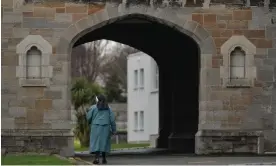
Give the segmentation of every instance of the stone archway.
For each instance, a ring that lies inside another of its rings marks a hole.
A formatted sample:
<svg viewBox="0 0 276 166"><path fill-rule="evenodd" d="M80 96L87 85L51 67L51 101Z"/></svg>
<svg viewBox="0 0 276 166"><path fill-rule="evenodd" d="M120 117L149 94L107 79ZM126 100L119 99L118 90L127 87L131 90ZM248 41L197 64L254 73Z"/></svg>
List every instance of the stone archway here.
<svg viewBox="0 0 276 166"><path fill-rule="evenodd" d="M148 7L134 7L123 10L119 7L113 7L107 3L105 8L76 22L76 23L67 28L61 37L59 42L56 47L56 54L67 54L71 52L72 44L78 40L82 36L92 31L100 28L106 25L133 15L140 15L146 17L151 20L155 21L173 28L181 32L195 40L200 46L201 55L206 54L216 54L216 48L212 36L198 23L194 21L182 19L177 15L177 11L170 9L155 9Z"/></svg>
<svg viewBox="0 0 276 166"><path fill-rule="evenodd" d="M204 101L209 100L206 91L207 87L206 82L208 74L208 66L205 62L207 56L209 58L216 54L215 46L212 38L206 30L202 26L195 22L182 19L173 10L167 9L154 9L150 8L134 7L126 9L119 7L113 7L107 4L104 9L94 14L80 20L66 29L64 33L56 47L56 54L61 55L68 60L68 71L70 71L71 51L74 44L83 36L91 32L113 23L120 20L131 17L138 17L153 21L171 28L178 31L191 38L195 41L200 48L200 58L201 62L200 64L199 99L199 111L204 109ZM68 83L72 82L70 77L68 77ZM68 95L66 99L70 100L70 95Z"/></svg>

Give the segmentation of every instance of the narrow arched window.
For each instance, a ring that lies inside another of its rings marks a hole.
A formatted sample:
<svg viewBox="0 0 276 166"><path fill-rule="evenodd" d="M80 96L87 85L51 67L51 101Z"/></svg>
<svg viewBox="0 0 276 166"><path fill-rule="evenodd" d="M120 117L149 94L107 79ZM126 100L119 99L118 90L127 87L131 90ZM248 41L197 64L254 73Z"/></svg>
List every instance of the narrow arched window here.
<svg viewBox="0 0 276 166"><path fill-rule="evenodd" d="M240 48L242 47L237 47L231 52L230 57L230 79L240 79L245 78L245 52Z"/></svg>
<svg viewBox="0 0 276 166"><path fill-rule="evenodd" d="M27 51L26 62L26 75L27 79L40 79L41 77L41 58L42 54L40 50L36 47L34 46L29 50Z"/></svg>

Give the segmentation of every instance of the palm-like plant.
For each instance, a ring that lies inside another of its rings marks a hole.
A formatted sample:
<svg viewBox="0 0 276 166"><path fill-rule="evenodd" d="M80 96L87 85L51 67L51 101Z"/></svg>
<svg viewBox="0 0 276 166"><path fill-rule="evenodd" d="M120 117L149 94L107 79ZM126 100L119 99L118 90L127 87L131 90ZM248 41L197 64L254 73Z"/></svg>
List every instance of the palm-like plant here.
<svg viewBox="0 0 276 166"><path fill-rule="evenodd" d="M85 147L89 146L89 139L90 127L86 119L86 113L88 110L89 106L93 103L93 98L94 100L95 96L103 92L102 91L101 87L96 84L89 83L85 78L81 78L76 80L72 87L71 91L72 95L72 100L76 113L75 113L77 121L77 123L74 132L75 136L79 139L81 147Z"/></svg>

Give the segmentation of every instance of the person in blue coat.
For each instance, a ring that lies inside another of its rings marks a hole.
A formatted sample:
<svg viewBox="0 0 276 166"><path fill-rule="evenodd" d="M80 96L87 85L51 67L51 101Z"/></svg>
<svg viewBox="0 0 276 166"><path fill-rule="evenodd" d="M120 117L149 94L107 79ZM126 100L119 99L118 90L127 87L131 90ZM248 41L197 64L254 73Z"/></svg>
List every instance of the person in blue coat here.
<svg viewBox="0 0 276 166"><path fill-rule="evenodd" d="M108 104L104 95L100 95L96 97L97 103L97 104L90 107L88 112L86 116L87 120L90 125L90 148L89 146L90 153L95 154L95 159L92 164L99 164L99 160L101 154L102 156L102 162L103 164L107 164L106 155L106 153L109 153L111 148L111 135L117 134L116 133L116 127L115 118L114 114L108 105Z"/></svg>

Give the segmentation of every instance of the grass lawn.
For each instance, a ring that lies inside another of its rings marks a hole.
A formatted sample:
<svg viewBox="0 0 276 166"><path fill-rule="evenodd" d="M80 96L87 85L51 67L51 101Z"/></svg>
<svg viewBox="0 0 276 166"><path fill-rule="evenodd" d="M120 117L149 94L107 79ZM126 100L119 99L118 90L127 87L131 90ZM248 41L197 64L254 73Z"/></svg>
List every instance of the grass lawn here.
<svg viewBox="0 0 276 166"><path fill-rule="evenodd" d="M123 143L121 144L112 144L111 147L113 149L130 148L141 147L147 147L150 145L145 143L143 144L133 144ZM88 151L88 147L82 147L81 148L80 143L77 139L76 141L75 139L74 144L75 151Z"/></svg>
<svg viewBox="0 0 276 166"><path fill-rule="evenodd" d="M22 154L18 155L11 155L1 156L1 165L73 165L73 163L67 160L63 160L56 157L57 156L38 155L25 155ZM141 144L130 144L124 143L122 144L112 144L112 149L130 148L139 147L147 147L150 145L145 143ZM74 143L75 151L88 151L88 149L87 147L81 148L78 140L75 140Z"/></svg>
<svg viewBox="0 0 276 166"><path fill-rule="evenodd" d="M38 155L25 155L21 154L23 155L13 155L1 156L1 165L72 165L72 163L71 162L67 160L63 160L56 157L56 156Z"/></svg>

